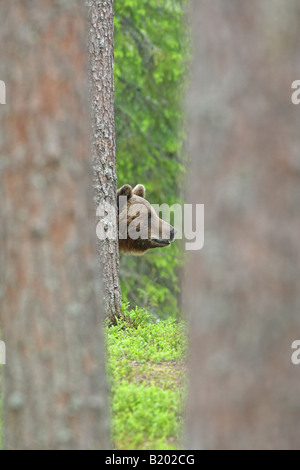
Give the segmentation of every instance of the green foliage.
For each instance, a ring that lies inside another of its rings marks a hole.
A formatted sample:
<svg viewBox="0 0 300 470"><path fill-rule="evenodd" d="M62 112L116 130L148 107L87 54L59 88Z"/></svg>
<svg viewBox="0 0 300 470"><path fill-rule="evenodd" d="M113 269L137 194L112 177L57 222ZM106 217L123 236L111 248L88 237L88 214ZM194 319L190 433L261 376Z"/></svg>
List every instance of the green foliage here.
<svg viewBox="0 0 300 470"><path fill-rule="evenodd" d="M128 183L134 185L140 182L146 186L148 200L152 203L166 203L170 205L180 201L182 176L184 170L182 152L183 132L181 104L185 81L186 37L184 30L183 2L178 0L161 1L155 0L115 0L115 108L118 186ZM124 299L145 307L155 313L159 310L163 317L176 314L178 310L177 301L177 278L181 260L179 243L175 242L171 248L154 250L140 258L122 255L120 263L122 290Z"/></svg>
<svg viewBox="0 0 300 470"><path fill-rule="evenodd" d="M108 361L108 374L111 386L112 438L114 445L117 449L176 449L179 445L185 389L185 367L184 363L186 347L186 329L184 323L171 319L159 321L145 310L137 308L130 311L125 307L123 311L125 319L119 320L116 326L106 327L106 338Z"/></svg>
<svg viewBox="0 0 300 470"><path fill-rule="evenodd" d="M169 449L177 448L172 445L173 436L178 434L180 429L176 411L181 407L179 396L172 390L167 390L161 389L154 385L146 386L142 384L137 385L129 382L122 382L117 389L114 398L113 412L115 416L113 423L113 431L115 439L121 443L119 448L126 449L148 449L152 450Z"/></svg>
<svg viewBox="0 0 300 470"><path fill-rule="evenodd" d="M157 362L175 360L179 360L184 356L185 334L184 323L178 323L173 317L166 320L159 320L150 313L143 309L137 308L130 311L126 308L122 309L125 319L117 319L117 325L109 327L108 345L110 352L110 356L118 360L122 357L131 360L137 360L140 362L151 361L152 363Z"/></svg>

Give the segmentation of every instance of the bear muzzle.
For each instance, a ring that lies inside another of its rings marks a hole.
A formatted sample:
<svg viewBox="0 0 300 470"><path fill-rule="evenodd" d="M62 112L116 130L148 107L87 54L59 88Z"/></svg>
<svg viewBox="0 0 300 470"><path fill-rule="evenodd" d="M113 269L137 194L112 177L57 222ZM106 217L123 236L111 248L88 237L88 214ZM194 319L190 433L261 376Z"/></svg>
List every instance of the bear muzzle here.
<svg viewBox="0 0 300 470"><path fill-rule="evenodd" d="M155 238L151 238L151 241L158 245L159 246L169 246L174 239L177 232L177 231L174 227L170 227L169 236L169 238L159 238L161 239Z"/></svg>

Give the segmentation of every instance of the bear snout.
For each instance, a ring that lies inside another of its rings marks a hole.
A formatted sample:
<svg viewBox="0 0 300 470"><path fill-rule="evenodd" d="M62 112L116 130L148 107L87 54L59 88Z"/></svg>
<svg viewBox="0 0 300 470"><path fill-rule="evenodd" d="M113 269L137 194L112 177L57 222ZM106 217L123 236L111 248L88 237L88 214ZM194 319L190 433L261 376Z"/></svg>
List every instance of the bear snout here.
<svg viewBox="0 0 300 470"><path fill-rule="evenodd" d="M170 241L173 241L175 236L177 232L177 229L175 227L171 227L170 234Z"/></svg>

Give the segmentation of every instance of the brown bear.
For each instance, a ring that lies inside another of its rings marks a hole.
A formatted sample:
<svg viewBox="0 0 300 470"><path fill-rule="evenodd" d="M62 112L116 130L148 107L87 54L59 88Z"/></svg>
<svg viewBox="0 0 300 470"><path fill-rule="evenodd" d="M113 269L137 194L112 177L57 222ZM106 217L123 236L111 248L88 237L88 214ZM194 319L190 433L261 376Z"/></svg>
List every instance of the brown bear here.
<svg viewBox="0 0 300 470"><path fill-rule="evenodd" d="M154 209L145 198L145 187L139 183L133 190L129 183L120 188L117 192L118 219L119 241L119 251L122 252L136 254L142 254L150 249L169 246L177 231L176 229L158 217Z"/></svg>

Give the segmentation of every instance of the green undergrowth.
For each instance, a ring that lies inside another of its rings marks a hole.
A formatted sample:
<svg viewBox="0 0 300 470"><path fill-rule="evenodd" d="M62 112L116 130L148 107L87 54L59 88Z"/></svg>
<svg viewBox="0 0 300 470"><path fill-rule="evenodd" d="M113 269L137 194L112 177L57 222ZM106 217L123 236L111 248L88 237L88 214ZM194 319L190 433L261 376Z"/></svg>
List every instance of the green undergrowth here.
<svg viewBox="0 0 300 470"><path fill-rule="evenodd" d="M186 341L186 329L184 323L171 319L159 321L156 317L142 309L129 310L127 304L123 310L124 319L119 319L116 326L106 326L106 338L108 362L108 374L111 390L112 441L115 449L143 449L160 450L178 449L180 445L182 425L186 370L185 363Z"/></svg>

